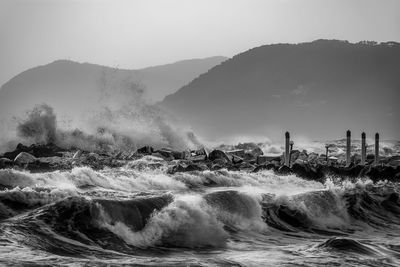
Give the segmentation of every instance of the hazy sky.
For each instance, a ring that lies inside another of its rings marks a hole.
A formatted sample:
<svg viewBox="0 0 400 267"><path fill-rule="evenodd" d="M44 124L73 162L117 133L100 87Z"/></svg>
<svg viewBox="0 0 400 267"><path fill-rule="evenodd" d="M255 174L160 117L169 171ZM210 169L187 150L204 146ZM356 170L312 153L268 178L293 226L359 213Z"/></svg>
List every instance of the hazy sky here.
<svg viewBox="0 0 400 267"><path fill-rule="evenodd" d="M183 59L207 57L217 55L231 56L256 46L273 43L310 41L322 38L351 40L400 41L400 0L395 0L0 0L0 86L21 71L39 65L46 64L57 59L68 59L130 69L168 63Z"/></svg>

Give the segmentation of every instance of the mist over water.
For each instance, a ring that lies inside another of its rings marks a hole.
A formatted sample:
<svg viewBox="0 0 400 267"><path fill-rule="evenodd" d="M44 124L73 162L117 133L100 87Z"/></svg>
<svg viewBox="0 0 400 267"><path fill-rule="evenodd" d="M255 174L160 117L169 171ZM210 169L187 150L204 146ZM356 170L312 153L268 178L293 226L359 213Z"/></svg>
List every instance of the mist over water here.
<svg viewBox="0 0 400 267"><path fill-rule="evenodd" d="M96 106L90 106L88 111L76 117L65 117L59 118L56 111L57 107L50 106L45 103L38 103L32 110L27 110L25 116L18 117L8 120L1 120L0 152L13 149L17 143L53 143L65 148L73 147L85 150L94 151L105 150L109 151L116 150L134 150L145 145L150 145L156 148L164 147L177 150L196 149L202 145L188 127L179 123L174 117L155 105L148 104L144 97L146 90L140 84L131 82L124 83L111 79L103 86L99 87L99 97ZM71 102L71 110L74 107ZM74 114L73 109L70 114Z"/></svg>

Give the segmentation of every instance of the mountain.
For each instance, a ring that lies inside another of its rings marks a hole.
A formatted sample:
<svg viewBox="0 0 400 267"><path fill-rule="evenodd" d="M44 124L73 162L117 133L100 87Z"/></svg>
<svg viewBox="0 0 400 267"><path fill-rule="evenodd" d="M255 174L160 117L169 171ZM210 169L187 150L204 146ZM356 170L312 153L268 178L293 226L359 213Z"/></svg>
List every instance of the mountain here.
<svg viewBox="0 0 400 267"><path fill-rule="evenodd" d="M264 45L237 55L203 74L173 94L167 97L159 104L191 125L195 132L210 140L216 140L229 137L250 136L258 136L281 139L284 131L289 130L294 138L309 138L321 140L342 138L346 129L352 129L357 138L361 131L366 131L368 136L372 136L375 132L380 132L382 137L388 139L400 139L399 109L400 89L400 44L394 42L380 43L370 42L350 43L346 41L330 40L319 40L309 43Z"/></svg>
<svg viewBox="0 0 400 267"><path fill-rule="evenodd" d="M99 104L105 98L128 91L138 91L143 100L151 103L162 100L166 95L174 92L198 76L227 59L223 57L211 57L203 59L196 59L180 61L176 63L136 70L126 70L86 63L80 63L64 60L59 60L52 63L27 70L16 76L2 86L0 90L0 118L9 117L30 109L35 105L45 103L53 107L58 115L69 117L79 117L84 112Z"/></svg>

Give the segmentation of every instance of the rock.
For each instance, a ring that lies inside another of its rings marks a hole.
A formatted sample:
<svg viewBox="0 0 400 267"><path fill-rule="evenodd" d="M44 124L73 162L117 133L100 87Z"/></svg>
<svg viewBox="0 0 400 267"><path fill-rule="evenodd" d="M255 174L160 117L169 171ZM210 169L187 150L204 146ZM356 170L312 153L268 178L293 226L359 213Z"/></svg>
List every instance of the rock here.
<svg viewBox="0 0 400 267"><path fill-rule="evenodd" d="M231 160L233 164L239 164L243 162L244 161L243 158L240 157L235 155L231 155Z"/></svg>
<svg viewBox="0 0 400 267"><path fill-rule="evenodd" d="M258 147L255 148L251 150L247 150L245 153L244 160L249 161L251 161L255 163L258 156L263 155L263 151Z"/></svg>
<svg viewBox="0 0 400 267"><path fill-rule="evenodd" d="M400 170L399 167L395 168L391 166L370 166L368 170L366 171L365 175L375 182L381 180L385 180L396 181L396 178L399 174Z"/></svg>
<svg viewBox="0 0 400 267"><path fill-rule="evenodd" d="M144 146L144 147L137 149L137 153L144 154L146 154L151 155L154 151L154 149L150 146Z"/></svg>
<svg viewBox="0 0 400 267"><path fill-rule="evenodd" d="M209 154L208 158L212 161L214 161L218 159L219 160L223 160L227 162L231 162L231 161L227 154L224 152L220 150L214 150Z"/></svg>
<svg viewBox="0 0 400 267"><path fill-rule="evenodd" d="M276 165L271 163L269 163L269 164L257 166L253 171L254 172L258 172L264 170L273 170L278 171L278 169Z"/></svg>
<svg viewBox="0 0 400 267"><path fill-rule="evenodd" d="M174 152L173 154L172 151L162 150L158 150L153 153L154 157L155 156L161 157L166 160L169 161L176 159L174 156ZM159 155L159 156L157 155L158 153Z"/></svg>
<svg viewBox="0 0 400 267"><path fill-rule="evenodd" d="M100 156L96 153L94 152L92 152L88 154L86 158L87 160L91 160L93 161L98 160Z"/></svg>
<svg viewBox="0 0 400 267"><path fill-rule="evenodd" d="M0 158L0 168L2 168L13 165L13 161L7 158Z"/></svg>
<svg viewBox="0 0 400 267"><path fill-rule="evenodd" d="M36 157L62 157L62 154L58 152L64 151L63 150L55 145L50 143L51 144L41 145L33 145L30 147L30 151L32 151L32 155L33 155Z"/></svg>
<svg viewBox="0 0 400 267"><path fill-rule="evenodd" d="M77 151L76 151L72 158L73 159L79 159L81 157L82 153L82 152L83 151L79 150Z"/></svg>
<svg viewBox="0 0 400 267"><path fill-rule="evenodd" d="M172 155L172 157L176 160L186 159L190 158L190 153L191 155L190 151L181 151L183 152L177 151L171 151Z"/></svg>
<svg viewBox="0 0 400 267"><path fill-rule="evenodd" d="M302 150L304 151L300 152L299 156L296 158L303 161L307 161L308 159L308 155L306 151L307 150Z"/></svg>
<svg viewBox="0 0 400 267"><path fill-rule="evenodd" d="M28 164L31 163L35 163L37 160L37 158L30 154L25 152L21 152L15 157L14 162L20 165Z"/></svg>
<svg viewBox="0 0 400 267"><path fill-rule="evenodd" d="M315 168L311 167L308 163L298 164L300 163L294 163L291 169L297 175L302 178L309 179L309 180L322 181L325 175L321 169L322 168ZM301 160L296 160L299 161Z"/></svg>
<svg viewBox="0 0 400 267"><path fill-rule="evenodd" d="M177 172L181 172L198 171L203 171L208 170L208 168L205 164L195 163L183 163L181 162L176 165L169 168L167 172L171 174L173 174Z"/></svg>
<svg viewBox="0 0 400 267"><path fill-rule="evenodd" d="M232 155L239 157L243 159L245 156L245 150L243 149L237 149L239 150L235 150L227 151L226 154L229 155L234 156Z"/></svg>
<svg viewBox="0 0 400 267"><path fill-rule="evenodd" d="M253 171L255 168L255 166L247 162L242 162L242 163L235 165L239 170L248 171Z"/></svg>
<svg viewBox="0 0 400 267"><path fill-rule="evenodd" d="M209 153L207 149L203 147L203 148L200 149L195 151L195 154L196 156L201 155L205 155L207 159L209 155Z"/></svg>
<svg viewBox="0 0 400 267"><path fill-rule="evenodd" d="M319 156L317 155L319 154L312 152L314 153L310 153L308 157L308 161L312 163L316 163L317 160Z"/></svg>
<svg viewBox="0 0 400 267"><path fill-rule="evenodd" d="M270 161L269 160L270 157L264 155L260 155L257 157L256 164L261 165L266 164Z"/></svg>
<svg viewBox="0 0 400 267"><path fill-rule="evenodd" d="M398 166L400 166L400 159L391 159L388 164L395 167Z"/></svg>
<svg viewBox="0 0 400 267"><path fill-rule="evenodd" d="M280 167L277 172L280 174L285 175L291 174L292 172L292 171L288 166L284 165Z"/></svg>
<svg viewBox="0 0 400 267"><path fill-rule="evenodd" d="M207 156L205 155L198 155L190 157L190 160L193 162L200 162L205 161L207 160Z"/></svg>
<svg viewBox="0 0 400 267"><path fill-rule="evenodd" d="M298 150L292 150L290 154L290 163L292 164L296 161L300 154L300 151Z"/></svg>

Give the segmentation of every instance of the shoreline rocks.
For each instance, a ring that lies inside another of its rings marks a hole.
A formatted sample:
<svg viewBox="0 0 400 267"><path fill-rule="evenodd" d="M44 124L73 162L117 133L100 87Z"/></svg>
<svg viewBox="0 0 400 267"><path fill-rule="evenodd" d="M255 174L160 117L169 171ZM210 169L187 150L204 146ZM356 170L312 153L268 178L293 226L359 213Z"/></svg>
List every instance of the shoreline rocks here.
<svg viewBox="0 0 400 267"><path fill-rule="evenodd" d="M149 146L142 147L135 152L96 153L87 151L62 149L52 144L44 145L32 145L28 147L19 143L15 150L0 156L0 169L9 168L14 168L26 170L33 172L47 172L59 170L70 170L75 167L87 166L97 170L122 167L135 160L151 156L159 158L163 162L160 166L168 165L167 172L171 174L178 172L184 172L227 169L231 171L258 172L268 170L280 175L296 175L304 179L324 182L327 177L346 177L350 178L367 177L374 181L383 180L400 181L400 155L382 158L381 165L375 166L369 164L365 165L357 165L353 163L348 167L343 166L335 160L330 160L328 165L324 156L313 153L295 151L291 156L291 167L283 166L282 156L271 156L263 155L261 149L254 147L247 149L243 148L226 151L216 149L210 152L204 148L191 151L174 151L167 149L156 150Z"/></svg>

